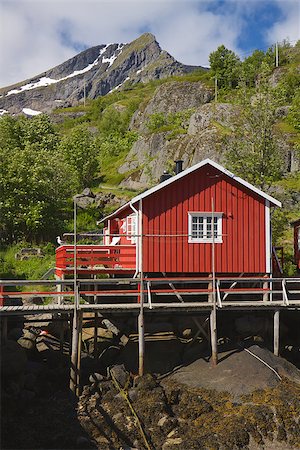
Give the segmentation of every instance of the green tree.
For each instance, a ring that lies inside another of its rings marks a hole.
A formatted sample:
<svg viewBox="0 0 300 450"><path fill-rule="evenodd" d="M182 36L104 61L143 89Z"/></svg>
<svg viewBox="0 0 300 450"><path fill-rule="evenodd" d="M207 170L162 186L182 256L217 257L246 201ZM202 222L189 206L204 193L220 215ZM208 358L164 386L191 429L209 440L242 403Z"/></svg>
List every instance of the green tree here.
<svg viewBox="0 0 300 450"><path fill-rule="evenodd" d="M99 152L97 148L95 139L88 130L85 125L79 125L72 130L70 134L64 137L61 142L59 148L63 157L75 173L77 177L80 188L90 187L93 181L99 172L98 153Z"/></svg>
<svg viewBox="0 0 300 450"><path fill-rule="evenodd" d="M284 154L277 142L274 131L274 125L277 119L276 114L277 103L272 89L269 87L268 78L264 75L260 80L259 86L256 90L255 95L251 96L247 90L240 93L240 112L236 120L234 131L229 138L227 137L225 141L225 154L227 162L233 171L245 179L264 190L268 190L272 183L280 179L284 170Z"/></svg>
<svg viewBox="0 0 300 450"><path fill-rule="evenodd" d="M70 196L75 190L75 182L70 175L70 169L66 164L62 163L56 153L50 153L46 150L33 151L28 147L24 149L17 149L12 153L5 153L1 150L1 157L6 163L0 168L0 211L1 219L0 238L2 242L12 242L22 239L27 239L39 240L53 237L59 230L65 217L65 210Z"/></svg>
<svg viewBox="0 0 300 450"><path fill-rule="evenodd" d="M217 50L213 52L209 55L209 59L212 75L217 77L219 87L223 88L234 87L238 84L240 68L241 64L239 57L233 51L228 49L224 45L220 45Z"/></svg>
<svg viewBox="0 0 300 450"><path fill-rule="evenodd" d="M64 219L69 197L76 191L76 184L70 168L59 156L57 152L57 137L47 117L17 119L5 116L0 122L0 214L1 218L0 231L0 241L8 243L22 239L28 239L39 240L53 237L61 228Z"/></svg>
<svg viewBox="0 0 300 450"><path fill-rule="evenodd" d="M265 59L265 54L263 51L259 50L255 50L252 54L243 61L241 65L241 77L244 82L249 86L254 86L256 80L261 68L262 64Z"/></svg>

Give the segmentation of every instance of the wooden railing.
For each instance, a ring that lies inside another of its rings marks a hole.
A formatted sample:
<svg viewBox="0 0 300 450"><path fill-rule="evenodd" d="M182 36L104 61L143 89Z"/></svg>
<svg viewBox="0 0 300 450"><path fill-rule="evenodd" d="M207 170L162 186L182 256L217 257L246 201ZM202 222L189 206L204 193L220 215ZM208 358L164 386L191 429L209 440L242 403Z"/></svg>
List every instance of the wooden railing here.
<svg viewBox="0 0 300 450"><path fill-rule="evenodd" d="M143 296L143 304L146 309L158 309L162 307L166 309L179 308L211 308L215 302L218 309L224 308L279 307L296 307L300 309L300 278L276 278L254 277L237 278L217 277L214 284L212 278L171 277L161 278L126 278L78 279L76 283L79 297L84 301L79 307L88 310L106 308L138 308L141 296ZM65 307L72 309L74 294L74 279L66 280L0 280L0 314L3 307L12 312L16 309L25 310L55 309L59 311ZM24 306L21 300L27 297L53 298L51 304ZM26 286L26 290L18 290Z"/></svg>
<svg viewBox="0 0 300 450"><path fill-rule="evenodd" d="M76 245L76 266L77 272L86 274L91 273L108 273L111 271L116 271L129 270L134 271L136 267L136 247L133 245L106 245ZM60 275L74 272L74 245L62 245L56 249L56 275Z"/></svg>

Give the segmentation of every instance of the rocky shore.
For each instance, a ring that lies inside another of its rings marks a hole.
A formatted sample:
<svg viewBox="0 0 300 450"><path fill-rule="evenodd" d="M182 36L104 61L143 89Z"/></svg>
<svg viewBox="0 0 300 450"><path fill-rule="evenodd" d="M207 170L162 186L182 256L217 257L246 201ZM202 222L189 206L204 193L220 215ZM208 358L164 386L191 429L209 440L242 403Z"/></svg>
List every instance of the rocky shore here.
<svg viewBox="0 0 300 450"><path fill-rule="evenodd" d="M82 365L82 392L77 403L68 391L69 377L69 357L67 341L62 353L59 349L59 340L54 326L52 333L33 329L11 330L9 334L10 339L2 346L1 355L2 380L1 385L1 449L53 449L144 450L210 450L261 449L294 450L300 448L300 372L295 366L284 359L275 356L262 345L228 342L220 343L219 364L213 369L202 342L193 344L202 348L202 357L195 357L195 351L182 342L176 351L186 358L185 363L178 365L175 356L176 339L156 341L157 332L151 335L146 345L152 358L161 369L168 352L174 368L138 377L130 362L135 359L138 346L133 336L128 335L128 342L121 351L117 351L109 361L106 353L106 361L83 352ZM114 336L100 328L99 344L101 348L112 347ZM86 328L86 338L90 339Z"/></svg>

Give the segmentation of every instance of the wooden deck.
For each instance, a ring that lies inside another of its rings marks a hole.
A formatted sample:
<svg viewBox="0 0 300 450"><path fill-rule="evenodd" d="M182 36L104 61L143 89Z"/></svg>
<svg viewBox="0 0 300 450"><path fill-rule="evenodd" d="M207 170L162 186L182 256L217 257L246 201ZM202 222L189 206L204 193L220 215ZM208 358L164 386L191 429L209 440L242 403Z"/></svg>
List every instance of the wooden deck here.
<svg viewBox="0 0 300 450"><path fill-rule="evenodd" d="M214 285L212 278L190 278L186 277L181 279L171 277L167 278L147 278L142 281L138 278L90 279L77 281L78 295L80 300L76 308L81 311L99 312L103 311L133 313L139 312L142 306L145 313L181 311L211 311L214 306L217 310L240 309L246 310L257 309L266 309L271 310L280 308L291 309L300 309L300 278L260 278L256 277L240 278L216 278ZM54 313L74 312L74 280L63 281L59 280L1 280L0 285L0 316L41 314L45 312ZM38 297L44 300L47 304L33 304L33 299ZM31 286L30 291L17 291L12 289L25 287ZM28 304L28 297L32 299L32 304Z"/></svg>

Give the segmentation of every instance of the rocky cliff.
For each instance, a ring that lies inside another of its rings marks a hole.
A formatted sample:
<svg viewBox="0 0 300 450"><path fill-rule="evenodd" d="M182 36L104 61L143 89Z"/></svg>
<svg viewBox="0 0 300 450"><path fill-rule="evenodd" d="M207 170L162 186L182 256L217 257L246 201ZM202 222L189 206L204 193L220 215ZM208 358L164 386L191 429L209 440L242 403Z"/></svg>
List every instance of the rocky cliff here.
<svg viewBox="0 0 300 450"><path fill-rule="evenodd" d="M0 90L0 111L15 114L24 113L32 116L40 112L49 112L57 107L73 106L83 101L84 96L92 99L106 94L121 87L127 81L134 83L142 82L190 72L197 67L183 65L175 60L170 54L162 50L152 33L146 33L131 43L125 44L115 44L99 45L88 49L56 67L49 70L30 79Z"/></svg>

